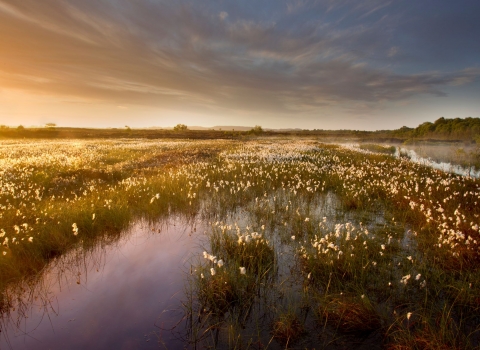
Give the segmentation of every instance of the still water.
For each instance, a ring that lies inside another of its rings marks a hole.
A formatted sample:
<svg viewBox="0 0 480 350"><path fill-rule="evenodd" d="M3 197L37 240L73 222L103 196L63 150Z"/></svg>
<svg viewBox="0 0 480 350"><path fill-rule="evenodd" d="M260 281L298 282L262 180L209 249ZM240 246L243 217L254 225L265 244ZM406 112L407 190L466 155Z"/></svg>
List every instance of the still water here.
<svg viewBox="0 0 480 350"><path fill-rule="evenodd" d="M420 147L416 146L409 146L396 147L395 157L406 156L413 162L434 168L442 171L464 176L468 176L478 178L480 177L480 171L471 166L456 164L459 160L454 158L452 155L453 151L448 146L437 145L439 146L424 146Z"/></svg>
<svg viewBox="0 0 480 350"><path fill-rule="evenodd" d="M135 349L182 348L185 342L169 330L181 320L183 313L180 302L183 298L184 278L190 267L189 258L200 249L199 234L193 234L195 223L187 224L178 219L157 227L139 222L122 238L117 242L99 247L89 254L75 257L75 253L63 257L49 268L41 282L41 296L25 307L17 307L8 318L4 318L0 335L0 349ZM195 230L204 232L199 224Z"/></svg>

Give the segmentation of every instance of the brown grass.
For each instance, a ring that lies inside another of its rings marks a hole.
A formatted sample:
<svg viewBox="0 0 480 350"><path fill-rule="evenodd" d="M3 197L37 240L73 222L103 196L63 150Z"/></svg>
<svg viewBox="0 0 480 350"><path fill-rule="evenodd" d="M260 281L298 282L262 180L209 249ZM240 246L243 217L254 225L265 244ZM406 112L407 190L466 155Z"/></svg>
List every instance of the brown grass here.
<svg viewBox="0 0 480 350"><path fill-rule="evenodd" d="M319 310L322 320L344 333L368 333L377 330L381 327L381 320L380 318L371 305L368 300L364 300L359 297L333 296L325 304L320 306Z"/></svg>
<svg viewBox="0 0 480 350"><path fill-rule="evenodd" d="M224 314L238 299L232 284L228 279L228 275L216 275L211 278L202 280L199 292L199 299L203 307L207 307L211 311L218 314Z"/></svg>
<svg viewBox="0 0 480 350"><path fill-rule="evenodd" d="M272 335L279 341L284 344L288 344L295 341L301 337L305 332L304 326L303 325L295 314L291 313L281 315L274 323L273 326Z"/></svg>

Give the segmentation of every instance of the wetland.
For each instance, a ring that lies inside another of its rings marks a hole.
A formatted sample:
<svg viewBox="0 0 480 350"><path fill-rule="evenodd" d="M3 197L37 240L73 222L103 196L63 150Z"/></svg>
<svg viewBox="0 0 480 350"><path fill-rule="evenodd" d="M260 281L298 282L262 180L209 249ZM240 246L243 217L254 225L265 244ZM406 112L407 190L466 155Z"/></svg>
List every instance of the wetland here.
<svg viewBox="0 0 480 350"><path fill-rule="evenodd" d="M3 140L0 146L0 226L1 348L23 349L72 348L268 348L473 349L480 347L480 286L479 181L473 168L439 168L420 151L414 154L397 147L328 144L317 138L258 138L246 140L160 140L128 139L62 140Z"/></svg>

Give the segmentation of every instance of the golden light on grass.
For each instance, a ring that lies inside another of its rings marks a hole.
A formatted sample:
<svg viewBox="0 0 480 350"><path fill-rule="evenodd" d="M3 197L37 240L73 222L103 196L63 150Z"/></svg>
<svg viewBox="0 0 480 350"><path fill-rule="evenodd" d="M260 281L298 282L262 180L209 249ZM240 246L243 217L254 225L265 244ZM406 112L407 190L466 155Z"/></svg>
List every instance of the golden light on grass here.
<svg viewBox="0 0 480 350"><path fill-rule="evenodd" d="M255 336L243 330L255 325L257 334L269 334L285 343L311 336L311 328L325 327L327 334L346 334L354 338L373 331L383 335L386 344L408 344L412 338L441 337L437 344L474 345L479 328L474 319L478 305L478 287L480 192L479 180L441 172L383 152L321 144L315 140L206 141L88 140L84 141L14 141L0 144L1 181L0 282L4 289L13 283L37 272L56 257L73 249L91 245L100 237L116 238L137 219L152 221L177 215L187 220L202 219L208 228L202 235L204 253L193 257L185 288L189 297L184 303L191 318L191 328L207 336L215 330L225 337L224 329L233 329L237 338L249 345ZM315 310L308 328L298 309L283 316L277 304L289 305L293 300L302 300L302 310ZM438 332L415 326L422 322L433 323L438 319L443 320ZM272 319L268 324L255 324L254 317ZM453 322L449 325L444 310L451 310Z"/></svg>

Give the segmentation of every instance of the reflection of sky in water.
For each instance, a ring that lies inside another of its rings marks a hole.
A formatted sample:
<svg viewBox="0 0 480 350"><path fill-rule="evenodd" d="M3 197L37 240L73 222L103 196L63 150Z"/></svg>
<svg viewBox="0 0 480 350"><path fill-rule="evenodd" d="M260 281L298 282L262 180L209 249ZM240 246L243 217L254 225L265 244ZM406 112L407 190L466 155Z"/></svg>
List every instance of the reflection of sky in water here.
<svg viewBox="0 0 480 350"><path fill-rule="evenodd" d="M474 167L469 168L465 168L448 162L439 162L435 161L430 158L421 157L415 150L405 148L401 147L396 147L396 151L395 156L400 157L401 153L407 154L411 161L424 165L432 167L432 168L460 175L467 176L476 177L476 178L480 177L480 171L475 171Z"/></svg>
<svg viewBox="0 0 480 350"><path fill-rule="evenodd" d="M401 153L408 155L411 161L420 164L434 168L443 171L465 176L469 176L477 178L480 178L480 170L475 170L474 167L466 168L448 161L443 161L440 159L447 159L452 156L452 152L454 153L454 146L446 146L439 144L441 145L418 146L414 149L403 146L401 147L395 146L395 157L400 157ZM334 143L348 148L359 149L359 143L347 143ZM425 156L419 154L420 150ZM386 146L391 146L387 144Z"/></svg>
<svg viewBox="0 0 480 350"><path fill-rule="evenodd" d="M190 236L191 227L177 222L176 226L171 225L160 233L153 233L147 229L142 230L138 224L127 237L114 245L105 248L102 265L97 273L97 266L82 272L80 286L76 282L76 278L73 274L66 282L50 281L51 287L52 307L47 314L40 307L33 307L29 310L28 319L22 320L20 329L15 329L11 323L7 330L2 330L0 344L0 349L9 348L9 342L12 349L131 349L158 348L158 334L162 333L162 340L170 348L182 347L183 342L176 340L169 330L161 332L157 325L169 329L182 317L179 300L183 297L184 278L183 267L187 270L189 265L185 263L194 250L199 250L198 233ZM161 315L162 311L170 309L177 310ZM51 277L59 273L55 270L48 275Z"/></svg>

